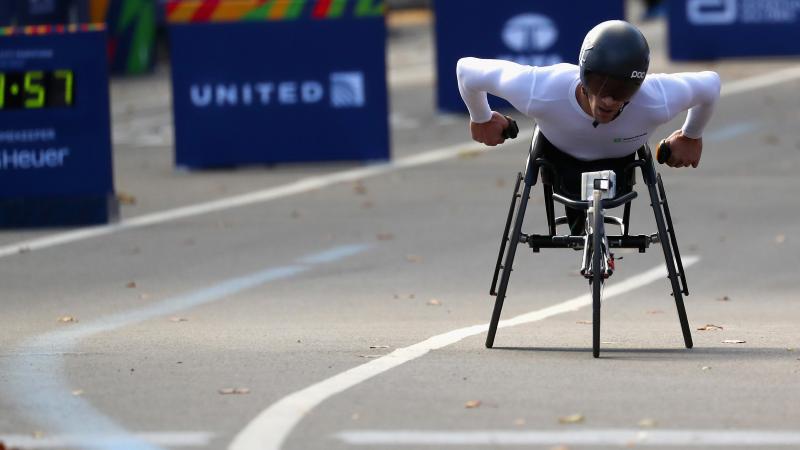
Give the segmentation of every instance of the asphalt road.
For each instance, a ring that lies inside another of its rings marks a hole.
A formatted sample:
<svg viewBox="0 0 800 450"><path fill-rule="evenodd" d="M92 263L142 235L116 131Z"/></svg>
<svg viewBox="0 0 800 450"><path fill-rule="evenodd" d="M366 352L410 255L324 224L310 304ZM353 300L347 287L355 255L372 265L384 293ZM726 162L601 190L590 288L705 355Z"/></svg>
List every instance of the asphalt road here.
<svg viewBox="0 0 800 450"><path fill-rule="evenodd" d="M663 257L655 246L645 254L625 253L608 285L603 312L603 357L591 358L591 310L585 306L588 286L578 274L579 253L570 251L518 252L502 319L520 318L499 331L492 351L483 346L493 300L487 293L514 179L524 167L528 143L524 137L489 152L468 143L466 116L437 114L433 107L430 29L420 17L395 25L390 40L393 164L380 166L326 164L187 173L173 171L167 67L144 79L114 81L115 186L136 201L123 207L124 226L40 248L31 242L63 231L2 231L0 338L0 442L23 448L206 449L485 448L515 445L531 448L800 448L800 306L797 282L800 248L796 174L800 168L800 73L778 81L776 72L795 66L786 60L722 62L709 65L723 76L723 96L706 134L703 161L697 170L661 168L687 269L690 296L685 299L696 348L685 350L666 278L652 270L663 266ZM641 199L633 206L633 233L655 232L649 205ZM545 230L540 190L530 202L525 228ZM655 52L664 52L662 24L644 26ZM176 208L220 199L219 208L180 216ZM655 71L696 70L703 65L675 65L654 57ZM244 206L228 205L225 199L255 191L262 195ZM130 222L164 210L172 214L142 225ZM658 131L663 137L681 125L677 120ZM530 136L532 123L523 122L523 135Z"/></svg>

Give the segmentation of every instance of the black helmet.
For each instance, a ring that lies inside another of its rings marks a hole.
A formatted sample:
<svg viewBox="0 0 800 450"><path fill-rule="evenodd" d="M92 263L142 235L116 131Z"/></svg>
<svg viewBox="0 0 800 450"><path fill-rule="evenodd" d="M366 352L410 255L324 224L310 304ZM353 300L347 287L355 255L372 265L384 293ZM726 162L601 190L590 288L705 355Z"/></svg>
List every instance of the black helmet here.
<svg viewBox="0 0 800 450"><path fill-rule="evenodd" d="M579 62L581 82L588 91L596 95L610 95L619 100L629 100L642 84L649 68L649 46L644 36L636 27L625 21L613 20L600 23L587 33L580 51Z"/></svg>

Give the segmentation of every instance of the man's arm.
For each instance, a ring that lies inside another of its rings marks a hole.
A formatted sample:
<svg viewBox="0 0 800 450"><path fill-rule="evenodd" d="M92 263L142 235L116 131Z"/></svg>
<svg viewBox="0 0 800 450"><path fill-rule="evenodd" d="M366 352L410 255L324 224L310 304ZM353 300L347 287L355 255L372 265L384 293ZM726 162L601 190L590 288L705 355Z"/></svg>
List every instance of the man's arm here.
<svg viewBox="0 0 800 450"><path fill-rule="evenodd" d="M457 72L459 91L470 113L471 121L470 127L473 139L484 144L492 146L505 142L502 136L503 131L508 125L508 121L500 114L491 110L488 103L487 92L505 99L524 114L530 101L530 97L535 78L534 68L506 61L471 58L463 58L458 61Z"/></svg>
<svg viewBox="0 0 800 450"><path fill-rule="evenodd" d="M666 106L669 119L688 108L687 117L681 129L674 132L667 140L673 153L667 162L670 167L697 167L701 158L702 148L702 134L713 113L715 104L719 97L721 85L719 76L716 72L707 71L695 73L682 73L666 76L660 79L666 98Z"/></svg>

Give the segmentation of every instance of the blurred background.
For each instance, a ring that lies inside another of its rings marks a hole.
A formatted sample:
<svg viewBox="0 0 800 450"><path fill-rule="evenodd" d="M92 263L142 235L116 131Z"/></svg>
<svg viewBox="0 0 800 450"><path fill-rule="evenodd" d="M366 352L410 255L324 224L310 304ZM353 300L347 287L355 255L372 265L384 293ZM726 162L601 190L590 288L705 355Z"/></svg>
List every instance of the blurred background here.
<svg viewBox="0 0 800 450"><path fill-rule="evenodd" d="M451 115L466 112L457 91L453 66L463 56L507 59L534 66L576 61L578 48L587 30L602 20L624 18L640 26L652 44L651 72L706 69L719 70L725 80L763 73L797 56L797 6L791 2L756 2L749 0L618 0L605 2L577 1L571 8L557 2L511 2L390 0L6 0L0 7L0 26L6 26L0 48L11 51L28 46L66 46L53 58L25 58L6 53L2 83L8 91L3 114L10 129L34 129L62 136L43 148L19 149L44 161L53 148L77 162L69 167L51 167L47 173L64 183L43 191L37 170L10 172L4 179L0 224L10 228L101 223L117 220L121 196L123 217L168 206L159 199L134 203L130 197L151 198L152 167L201 171L281 164L385 161L405 153L406 132L415 131L411 141L450 135L449 129L433 130L425 126L431 117L442 123L462 120ZM46 69L71 71L68 94L65 77L43 72L42 81L28 80L30 73ZM69 44L97 33L102 45ZM60 97L74 99L67 110L49 108ZM172 170L159 172L159 181L170 185L177 181ZM86 172L103 173L104 182L86 184ZM45 108L36 108L40 84ZM492 106L502 109L509 105L493 99ZM106 60L108 71L92 70ZM86 30L87 24L101 25L103 29ZM201 173L186 182L207 177ZM166 192L180 192L172 185Z"/></svg>

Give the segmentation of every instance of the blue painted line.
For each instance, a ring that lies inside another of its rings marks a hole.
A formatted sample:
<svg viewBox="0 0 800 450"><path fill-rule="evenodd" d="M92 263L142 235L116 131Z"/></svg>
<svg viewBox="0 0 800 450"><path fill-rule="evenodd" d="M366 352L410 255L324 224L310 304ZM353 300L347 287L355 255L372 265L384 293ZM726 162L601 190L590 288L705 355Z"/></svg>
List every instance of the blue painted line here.
<svg viewBox="0 0 800 450"><path fill-rule="evenodd" d="M73 386L69 386L66 381L62 353L75 352L80 340L89 336L113 330L224 299L264 284L293 277L313 269L310 264L331 263L367 251L371 245L345 245L300 258L295 264L265 270L234 278L198 291L167 299L141 309L110 315L93 321L77 324L24 341L11 356L4 361L2 373L6 374L7 382L2 385L6 403L36 426L52 434L58 433L115 435L114 450L166 450L160 447L141 440L98 410L84 398L72 395ZM108 440L100 440L94 443L88 441L79 448L94 449L108 447Z"/></svg>
<svg viewBox="0 0 800 450"><path fill-rule="evenodd" d="M759 127L759 124L755 122L745 122L734 124L709 132L705 133L704 140L714 142L726 141L745 134L755 130Z"/></svg>
<svg viewBox="0 0 800 450"><path fill-rule="evenodd" d="M318 264L329 263L349 257L365 251L370 247L366 244L358 244L356 245L351 245L339 247L300 259L299 262L306 264Z"/></svg>

